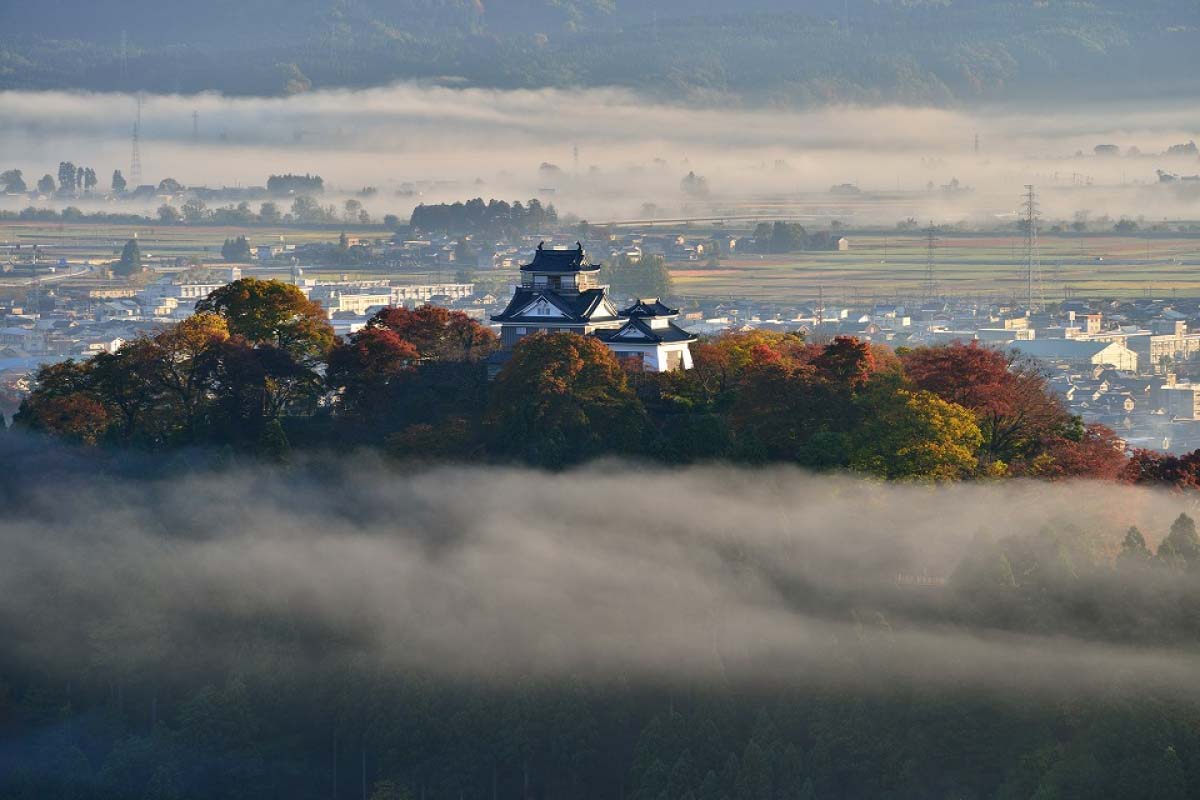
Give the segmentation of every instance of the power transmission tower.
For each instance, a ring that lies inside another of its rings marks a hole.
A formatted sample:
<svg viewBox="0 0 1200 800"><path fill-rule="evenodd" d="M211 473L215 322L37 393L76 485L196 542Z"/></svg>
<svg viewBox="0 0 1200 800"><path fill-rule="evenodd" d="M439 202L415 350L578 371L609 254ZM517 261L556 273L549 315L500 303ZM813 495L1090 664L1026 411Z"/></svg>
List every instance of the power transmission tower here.
<svg viewBox="0 0 1200 800"><path fill-rule="evenodd" d="M142 171L140 151L140 130L143 95L139 92L136 97L136 115L132 133L130 171L130 181L135 189L140 185L142 178Z"/></svg>
<svg viewBox="0 0 1200 800"><path fill-rule="evenodd" d="M1022 204L1025 239L1025 258L1026 308L1031 312L1034 308L1034 284L1038 284L1039 296L1041 292L1040 260L1038 245L1037 228L1039 217L1039 209L1036 192L1033 185L1026 185L1024 199Z"/></svg>
<svg viewBox="0 0 1200 800"><path fill-rule="evenodd" d="M937 295L937 287L935 271L936 261L935 249L937 240L936 228L930 220L930 224L926 231L927 254L925 282L925 296L927 300L934 300Z"/></svg>

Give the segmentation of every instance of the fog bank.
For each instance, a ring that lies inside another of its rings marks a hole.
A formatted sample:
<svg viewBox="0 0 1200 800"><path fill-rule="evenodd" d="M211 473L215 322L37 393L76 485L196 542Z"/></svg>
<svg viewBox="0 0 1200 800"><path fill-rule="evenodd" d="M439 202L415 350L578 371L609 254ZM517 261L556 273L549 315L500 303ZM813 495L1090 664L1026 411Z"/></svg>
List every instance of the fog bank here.
<svg viewBox="0 0 1200 800"><path fill-rule="evenodd" d="M617 675L658 683L688 680L873 688L904 682L928 687L1108 691L1115 685L1160 685L1193 695L1200 658L1194 648L1142 649L1048 635L991 632L925 623L919 609L939 588L906 585L897 575L947 577L982 530L996 536L1072 524L1114 547L1128 524L1139 524L1153 543L1187 505L1180 496L1112 485L999 483L930 488L807 475L794 469L652 468L611 461L560 475L505 468L445 468L403 475L367 456L285 470L247 469L146 482L86 475L84 468L48 469L13 479L0 528L0 625L9 659L54 672L92 663L133 675L201 668L313 670L345 660L457 679L508 682L523 676L604 680Z"/></svg>
<svg viewBox="0 0 1200 800"><path fill-rule="evenodd" d="M971 111L899 107L835 107L808 111L663 105L622 89L496 91L401 84L378 89L318 91L285 98L231 98L214 94L147 96L143 109L141 151L145 180L172 176L186 184L262 185L270 172L318 172L341 193L375 185L382 194L366 203L374 213L408 213L414 203L481 196L514 199L535 196L593 220L637 219L644 203L654 203L667 216L785 212L889 225L911 212L950 222L961 218L1001 219L1016 210L1023 183L1041 186L1046 214L1065 218L1084 208L1094 216L1200 217L1200 197L1152 187L1159 168L1184 174L1200 172L1196 159L1160 156L1169 146L1200 137L1200 119L1190 106L1065 107L1053 114L1010 108ZM105 186L113 168L128 171L135 102L129 95L0 91L0 147L6 168L22 168L30 184L64 160L95 167ZM827 201L821 209L799 193L823 192L847 182L869 192L916 194L869 204ZM701 200L682 196L678 181L692 169L707 178L713 194ZM1091 155L1098 143L1138 149L1144 156L1102 158ZM974 191L948 195L935 189L954 180ZM561 173L538 171L543 162L557 165Z"/></svg>

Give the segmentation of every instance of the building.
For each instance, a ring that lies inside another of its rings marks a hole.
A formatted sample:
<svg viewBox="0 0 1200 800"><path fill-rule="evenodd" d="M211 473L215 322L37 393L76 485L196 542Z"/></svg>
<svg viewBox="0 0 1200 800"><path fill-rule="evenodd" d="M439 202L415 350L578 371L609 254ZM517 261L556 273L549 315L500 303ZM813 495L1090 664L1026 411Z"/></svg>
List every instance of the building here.
<svg viewBox="0 0 1200 800"><path fill-rule="evenodd" d="M596 337L620 357L638 359L647 371L665 371L691 368L692 362L689 345L696 338L673 322L679 312L656 300L639 300L623 311L618 311L596 280L600 267L587 262L582 243L574 249L547 249L540 243L531 262L520 267L521 284L517 286L506 308L491 319L501 325L501 344L504 351L510 351L521 338L534 333L561 331Z"/></svg>
<svg viewBox="0 0 1200 800"><path fill-rule="evenodd" d="M1086 341L1067 339L1054 339L1019 341L1013 343L1012 348L1027 356L1043 361L1064 364L1085 369L1097 366L1109 366L1132 373L1137 371L1138 357L1136 353L1118 342Z"/></svg>

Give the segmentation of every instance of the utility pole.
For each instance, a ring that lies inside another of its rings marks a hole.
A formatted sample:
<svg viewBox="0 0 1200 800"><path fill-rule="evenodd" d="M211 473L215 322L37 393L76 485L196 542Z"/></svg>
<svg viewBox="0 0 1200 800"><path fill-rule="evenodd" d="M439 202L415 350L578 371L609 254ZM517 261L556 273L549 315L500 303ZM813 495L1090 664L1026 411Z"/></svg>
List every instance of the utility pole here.
<svg viewBox="0 0 1200 800"><path fill-rule="evenodd" d="M927 300L934 300L937 295L937 288L935 272L935 249L937 240L936 229L931 220L926 232L927 254L925 284L925 295Z"/></svg>
<svg viewBox="0 0 1200 800"><path fill-rule="evenodd" d="M199 138L199 127L198 129L199 114L198 110L193 110L192 115L192 135L193 143L197 143Z"/></svg>

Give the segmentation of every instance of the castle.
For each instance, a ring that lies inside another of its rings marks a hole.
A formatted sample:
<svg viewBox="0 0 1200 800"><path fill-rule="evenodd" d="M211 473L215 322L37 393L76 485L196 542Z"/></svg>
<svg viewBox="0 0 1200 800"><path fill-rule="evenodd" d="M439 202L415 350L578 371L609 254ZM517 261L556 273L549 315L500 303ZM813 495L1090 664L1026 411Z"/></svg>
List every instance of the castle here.
<svg viewBox="0 0 1200 800"><path fill-rule="evenodd" d="M697 338L674 323L679 312L654 299L639 299L626 309L618 310L607 295L607 288L596 283L600 265L588 263L581 243L574 249L547 249L543 243L538 245L532 262L520 268L521 281L505 310L491 319L501 324L501 344L504 351L510 351L523 336L546 331L565 331L598 338L620 358L637 360L646 371L660 372L693 367L689 345Z"/></svg>

